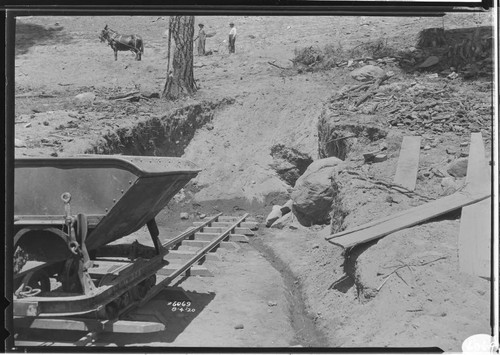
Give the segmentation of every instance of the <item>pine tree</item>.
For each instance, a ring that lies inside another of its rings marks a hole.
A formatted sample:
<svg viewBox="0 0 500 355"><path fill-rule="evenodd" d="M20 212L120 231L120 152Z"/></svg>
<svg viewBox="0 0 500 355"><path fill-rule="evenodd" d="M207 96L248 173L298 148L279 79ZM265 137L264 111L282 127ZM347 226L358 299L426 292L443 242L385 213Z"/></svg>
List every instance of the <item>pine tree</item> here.
<svg viewBox="0 0 500 355"><path fill-rule="evenodd" d="M193 49L194 27L194 16L170 16L169 21L168 46L168 54L167 77L162 95L165 99L174 100L186 95L192 95L197 89L193 72ZM170 67L171 42L173 37L174 43L174 51L172 61L172 69Z"/></svg>

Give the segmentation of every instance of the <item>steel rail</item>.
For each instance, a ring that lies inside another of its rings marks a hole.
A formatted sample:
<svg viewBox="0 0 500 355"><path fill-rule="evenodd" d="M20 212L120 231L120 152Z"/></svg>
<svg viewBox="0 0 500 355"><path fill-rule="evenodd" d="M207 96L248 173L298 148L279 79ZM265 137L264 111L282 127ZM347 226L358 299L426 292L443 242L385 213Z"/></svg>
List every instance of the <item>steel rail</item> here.
<svg viewBox="0 0 500 355"><path fill-rule="evenodd" d="M125 292L131 289L157 272L165 266L163 259L168 253L168 249L174 246L216 220L223 213L221 213L209 219L201 226L191 228L163 244L158 255L148 260L144 259L138 259L123 275L118 277L114 284L97 288L95 293L91 295L82 295L62 297L30 297L14 300L14 315L21 316L67 316L87 313L96 310L120 297Z"/></svg>
<svg viewBox="0 0 500 355"><path fill-rule="evenodd" d="M161 291L167 285L180 275L189 269L195 263L204 257L209 252L221 243L231 232L235 228L248 217L249 213L246 213L234 223L225 231L218 237L211 242L205 247L201 249L190 259L179 268L166 278L152 288L144 298L140 301L138 306L142 306Z"/></svg>

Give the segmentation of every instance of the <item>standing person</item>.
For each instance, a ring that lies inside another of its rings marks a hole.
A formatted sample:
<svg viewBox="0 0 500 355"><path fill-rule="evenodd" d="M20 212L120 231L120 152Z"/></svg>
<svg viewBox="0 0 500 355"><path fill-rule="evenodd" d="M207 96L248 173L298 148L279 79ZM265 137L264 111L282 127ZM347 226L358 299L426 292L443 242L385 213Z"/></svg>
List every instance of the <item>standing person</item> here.
<svg viewBox="0 0 500 355"><path fill-rule="evenodd" d="M230 23L229 25L231 29L229 33L229 53L235 53L235 42L237 31L236 33L236 28L234 27L234 23Z"/></svg>
<svg viewBox="0 0 500 355"><path fill-rule="evenodd" d="M197 49L198 55L203 56L205 55L205 50L206 34L203 28L204 28L204 25L200 23L198 26L199 26L199 31L197 37L195 38L195 42L197 39Z"/></svg>

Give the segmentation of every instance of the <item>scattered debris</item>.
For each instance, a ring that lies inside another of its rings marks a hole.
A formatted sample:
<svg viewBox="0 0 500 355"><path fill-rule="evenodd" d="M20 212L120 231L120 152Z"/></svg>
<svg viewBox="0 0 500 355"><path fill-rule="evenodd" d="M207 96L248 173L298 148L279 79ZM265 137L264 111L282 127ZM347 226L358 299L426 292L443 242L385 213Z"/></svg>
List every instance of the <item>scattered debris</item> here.
<svg viewBox="0 0 500 355"><path fill-rule="evenodd" d="M427 261L420 260L419 262L411 263L400 263L403 264L399 266L387 275L383 276L384 280L377 288L376 290L379 291L393 274L395 274L406 283L406 281L396 272L401 269L406 267L411 270L412 265L413 267L424 266L440 260L445 259L448 257L446 256L442 256L435 259L425 262Z"/></svg>
<svg viewBox="0 0 500 355"><path fill-rule="evenodd" d="M409 190L403 186L381 180L377 180L371 177L362 176L359 172L354 171L350 170L345 170L341 173L347 173L354 176L357 179L369 182L373 184L378 188L386 190L391 189L410 197L417 197L424 201L431 201L434 199L427 196L422 195Z"/></svg>

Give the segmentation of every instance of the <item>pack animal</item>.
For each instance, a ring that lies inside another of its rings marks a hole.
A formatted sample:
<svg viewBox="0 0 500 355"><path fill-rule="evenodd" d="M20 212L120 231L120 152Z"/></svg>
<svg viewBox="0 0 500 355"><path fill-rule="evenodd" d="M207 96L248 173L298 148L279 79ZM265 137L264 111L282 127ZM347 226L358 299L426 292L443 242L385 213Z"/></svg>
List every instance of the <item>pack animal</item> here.
<svg viewBox="0 0 500 355"><path fill-rule="evenodd" d="M117 55L118 51L131 51L135 53L135 59L139 61L141 60L141 57L144 52L144 44L141 36L135 34L129 35L122 35L115 31L111 29L106 25L102 31L99 37L101 42L107 41L109 45L110 45L114 52L115 62L117 59Z"/></svg>

